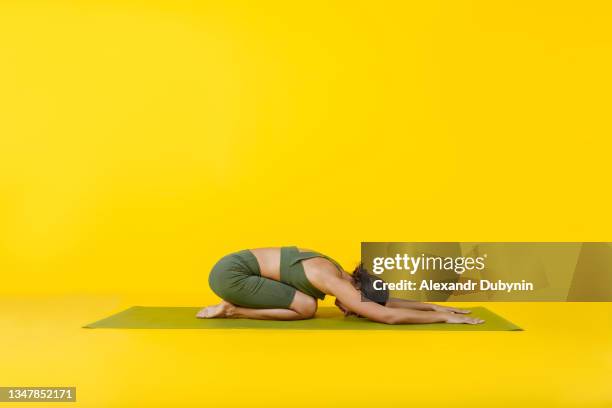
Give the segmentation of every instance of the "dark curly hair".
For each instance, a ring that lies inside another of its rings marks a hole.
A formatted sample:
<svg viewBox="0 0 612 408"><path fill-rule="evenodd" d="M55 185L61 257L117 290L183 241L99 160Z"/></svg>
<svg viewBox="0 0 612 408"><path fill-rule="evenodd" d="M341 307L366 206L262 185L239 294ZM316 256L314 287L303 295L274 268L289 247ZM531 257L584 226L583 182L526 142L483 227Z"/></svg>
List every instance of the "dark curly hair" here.
<svg viewBox="0 0 612 408"><path fill-rule="evenodd" d="M362 301L372 301L380 304L384 306L389 299L389 290L376 290L374 287L374 282L383 280L373 275L369 274L361 262L357 266L352 273L352 280L353 284L361 293L362 297Z"/></svg>

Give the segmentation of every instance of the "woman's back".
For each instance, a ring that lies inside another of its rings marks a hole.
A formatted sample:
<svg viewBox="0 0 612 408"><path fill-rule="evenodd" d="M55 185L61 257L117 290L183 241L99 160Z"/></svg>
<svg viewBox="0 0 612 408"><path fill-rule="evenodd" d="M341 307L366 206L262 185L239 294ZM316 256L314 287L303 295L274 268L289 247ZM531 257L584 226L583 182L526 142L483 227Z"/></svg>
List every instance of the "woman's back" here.
<svg viewBox="0 0 612 408"><path fill-rule="evenodd" d="M336 274L341 273L338 265L324 255L309 249L304 248L284 247L285 248L295 248L302 256L298 255L298 258L307 257L299 261L303 264L305 275L310 281L316 284L317 275L332 273ZM249 249L257 259L260 269L261 276L270 279L281 281L281 247L268 247L264 248Z"/></svg>

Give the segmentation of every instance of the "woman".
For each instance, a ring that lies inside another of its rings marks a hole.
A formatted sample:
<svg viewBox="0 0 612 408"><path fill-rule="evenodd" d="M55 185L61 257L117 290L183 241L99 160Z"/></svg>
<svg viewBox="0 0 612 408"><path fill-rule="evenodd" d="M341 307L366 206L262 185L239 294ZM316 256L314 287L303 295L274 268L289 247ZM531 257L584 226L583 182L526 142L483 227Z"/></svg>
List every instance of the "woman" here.
<svg viewBox="0 0 612 408"><path fill-rule="evenodd" d="M313 251L292 247L276 247L245 250L227 255L217 262L209 276L210 287L223 301L217 305L205 307L196 314L197 318L242 318L276 320L296 320L313 318L317 309L317 300L329 295L336 297L336 306L342 310L346 316L355 315L367 318L376 322L390 324L435 323L439 322L452 323L479 324L484 320L463 316L470 311L455 308L391 298L386 291L375 290L373 283L378 279L370 275L360 264L351 275L343 270L340 265L328 256Z"/></svg>

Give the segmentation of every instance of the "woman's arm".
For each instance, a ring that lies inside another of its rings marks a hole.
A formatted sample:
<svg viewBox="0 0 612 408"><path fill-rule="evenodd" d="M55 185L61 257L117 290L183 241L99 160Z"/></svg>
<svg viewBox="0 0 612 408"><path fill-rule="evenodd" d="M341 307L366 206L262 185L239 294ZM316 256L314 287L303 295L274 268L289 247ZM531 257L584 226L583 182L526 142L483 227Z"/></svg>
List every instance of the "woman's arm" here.
<svg viewBox="0 0 612 408"><path fill-rule="evenodd" d="M451 313L467 314L471 312L470 310L456 308L427 303L423 303L411 300L396 298L390 298L386 304L387 307L394 308L405 308L426 311L453 312Z"/></svg>
<svg viewBox="0 0 612 408"><path fill-rule="evenodd" d="M373 321L388 324L432 323L442 322L451 323L459 323L476 324L484 322L481 319L471 318L448 312L427 311L403 308L394 308L383 306L374 302L365 302L361 300L361 295L359 291L353 287L351 283L338 277L337 279L331 279L326 285L329 292L333 295L350 310Z"/></svg>

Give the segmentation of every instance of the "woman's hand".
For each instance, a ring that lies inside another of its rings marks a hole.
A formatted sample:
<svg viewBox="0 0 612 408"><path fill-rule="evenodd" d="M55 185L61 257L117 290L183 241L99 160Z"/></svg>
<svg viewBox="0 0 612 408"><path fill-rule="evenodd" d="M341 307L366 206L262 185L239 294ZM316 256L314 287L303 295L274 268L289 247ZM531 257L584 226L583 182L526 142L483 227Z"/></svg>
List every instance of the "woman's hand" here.
<svg viewBox="0 0 612 408"><path fill-rule="evenodd" d="M479 318L475 318L453 313L445 313L446 317L445 323L464 324L479 324L484 323L484 320Z"/></svg>
<svg viewBox="0 0 612 408"><path fill-rule="evenodd" d="M471 313L471 311L466 309L461 309L457 308L438 305L433 304L435 305L432 305L432 310L435 311L440 312L444 312L460 314L467 314Z"/></svg>

